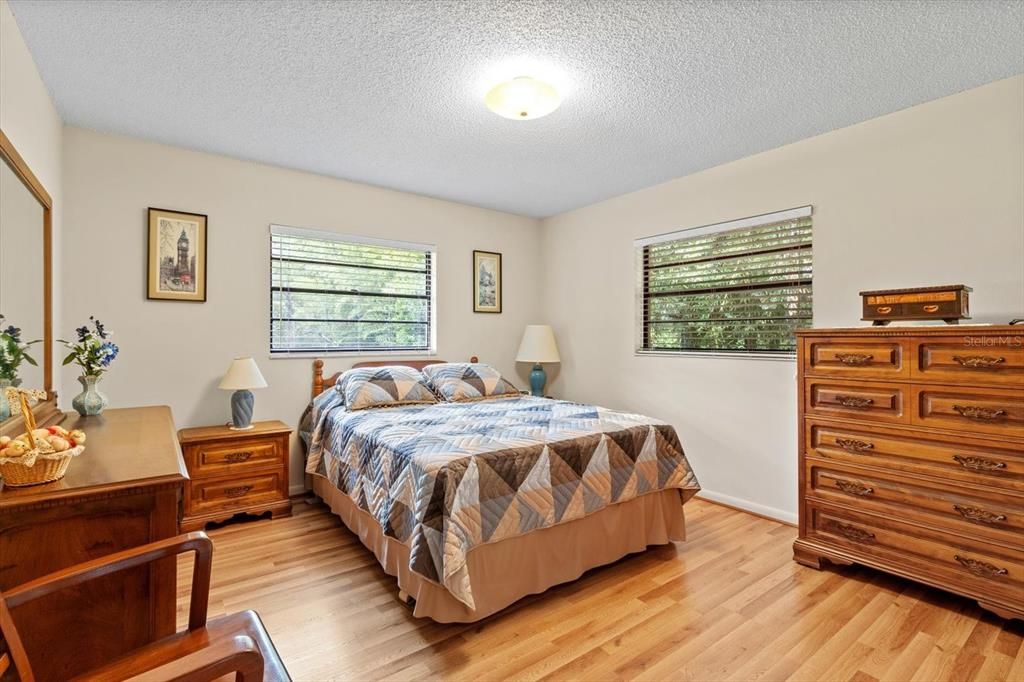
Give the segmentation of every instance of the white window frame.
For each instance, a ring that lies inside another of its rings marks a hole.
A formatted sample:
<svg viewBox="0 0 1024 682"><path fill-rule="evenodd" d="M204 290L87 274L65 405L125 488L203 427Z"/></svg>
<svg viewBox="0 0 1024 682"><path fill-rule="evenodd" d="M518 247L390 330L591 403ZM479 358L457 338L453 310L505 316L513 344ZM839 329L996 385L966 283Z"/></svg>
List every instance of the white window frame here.
<svg viewBox="0 0 1024 682"><path fill-rule="evenodd" d="M677 230L634 240L634 248L636 272L634 329L634 355L641 356L719 358L793 362L796 358L796 351L787 351L773 352L769 351L717 350L702 351L697 349L677 350L652 350L644 348L644 307L645 303L643 251L643 247L661 243L779 222L813 216L813 207L808 205L800 207L767 213L734 220Z"/></svg>
<svg viewBox="0 0 1024 682"><path fill-rule="evenodd" d="M322 357L432 357L437 355L437 248L435 244L377 238L322 229L292 226L274 223L269 225L268 240L268 280L266 289L268 293L267 343L268 355L271 359ZM429 347L425 350L348 349L326 350L272 350L273 298L273 235L293 236L330 241L388 247L427 252L430 256Z"/></svg>

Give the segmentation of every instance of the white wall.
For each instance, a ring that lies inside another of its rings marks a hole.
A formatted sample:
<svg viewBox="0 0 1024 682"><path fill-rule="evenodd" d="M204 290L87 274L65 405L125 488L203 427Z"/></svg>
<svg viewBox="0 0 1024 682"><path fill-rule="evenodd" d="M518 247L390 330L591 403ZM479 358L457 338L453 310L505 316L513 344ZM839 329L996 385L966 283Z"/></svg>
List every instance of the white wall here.
<svg viewBox="0 0 1024 682"><path fill-rule="evenodd" d="M796 520L796 416L795 363L791 361L677 357L634 356L634 271L632 241L639 237L810 204L814 206L814 326L860 326L860 289L964 283L974 287L971 303L975 322L1004 322L1024 315L1024 76L1017 76L554 217L543 221L545 319L554 325L563 358L552 388L554 395L647 413L674 423L707 496L786 520Z"/></svg>
<svg viewBox="0 0 1024 682"><path fill-rule="evenodd" d="M229 394L215 387L234 356L253 355L271 387L256 392L255 419L281 419L294 426L309 398L312 359L269 359L269 227L271 223L328 229L348 233L437 244L438 357L455 361L476 355L513 377L518 369L513 360L525 324L537 321L540 306L539 221L527 218L138 140L67 127L64 134L65 208L64 262L69 269L61 291L64 312L57 326L60 334L69 334L93 314L113 330L122 352L100 386L115 406L170 404L179 427L222 423L230 418ZM206 304L145 300L146 255L146 210L149 206L208 214L208 301ZM471 250L477 249L503 252L503 315L472 313ZM64 407L79 389L72 367L64 370ZM328 358L327 370L338 371L368 357ZM292 486L302 485L301 462L293 447Z"/></svg>
<svg viewBox="0 0 1024 682"><path fill-rule="evenodd" d="M6 0L0 0L0 127L50 195L54 206L52 216L54 279L54 323L59 322L60 300L58 287L61 280L60 255L60 242L63 213L62 166L62 122L17 26ZM32 329L30 323L23 323L13 317L9 321L25 328L25 332L35 338L42 337L42 329ZM54 389L60 392L59 373L54 372ZM31 371L25 370L22 378L31 382ZM36 351L37 360L42 361L42 351ZM36 292L37 299L42 302L42 292ZM0 313L13 314L0 308Z"/></svg>

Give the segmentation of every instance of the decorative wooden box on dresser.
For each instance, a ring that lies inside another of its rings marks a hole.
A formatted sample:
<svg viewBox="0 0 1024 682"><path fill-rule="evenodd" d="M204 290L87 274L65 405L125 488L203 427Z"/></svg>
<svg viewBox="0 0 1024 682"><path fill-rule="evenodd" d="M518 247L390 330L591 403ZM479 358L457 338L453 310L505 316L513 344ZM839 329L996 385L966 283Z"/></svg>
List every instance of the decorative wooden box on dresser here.
<svg viewBox="0 0 1024 682"><path fill-rule="evenodd" d="M72 565L177 535L179 500L186 477L170 411L167 407L109 409L100 416L83 418L70 414L61 425L69 429L83 429L88 437L85 452L72 463L65 478L49 484L0 490L0 592ZM37 600L11 613L39 680L64 680L101 665L145 644L174 633L176 616L176 563L174 557L124 571Z"/></svg>
<svg viewBox="0 0 1024 682"><path fill-rule="evenodd" d="M822 559L840 564L861 563L969 597L1002 617L1024 619L1024 328L1009 325L800 330L798 334L799 396L799 536L794 545L794 560L819 569Z"/></svg>
<svg viewBox="0 0 1024 682"><path fill-rule="evenodd" d="M273 518L291 515L288 472L290 427L279 421L253 422L253 429L241 431L232 430L227 426L190 428L179 431L179 438L191 480L186 485L184 499L184 513L181 526L183 532L200 529L210 522L224 520L238 513L260 514L271 511Z"/></svg>

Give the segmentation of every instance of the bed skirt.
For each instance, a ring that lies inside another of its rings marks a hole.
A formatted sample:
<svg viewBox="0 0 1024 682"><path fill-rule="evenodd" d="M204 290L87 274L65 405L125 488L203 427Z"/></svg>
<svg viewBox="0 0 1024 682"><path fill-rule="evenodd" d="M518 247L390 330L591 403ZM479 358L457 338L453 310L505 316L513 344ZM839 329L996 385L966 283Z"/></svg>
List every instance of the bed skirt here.
<svg viewBox="0 0 1024 682"><path fill-rule="evenodd" d="M685 525L680 490L672 489L655 492L604 508L586 517L473 548L467 558L476 609L470 609L440 585L412 572L409 567L410 548L395 538L385 536L379 523L321 475L312 475L314 491L377 558L386 573L397 578L399 588L415 599L413 616L429 618L441 623L474 622L505 608L525 596L542 592L553 586L574 580L591 568L611 563L629 554L643 551L648 547L685 539Z"/></svg>

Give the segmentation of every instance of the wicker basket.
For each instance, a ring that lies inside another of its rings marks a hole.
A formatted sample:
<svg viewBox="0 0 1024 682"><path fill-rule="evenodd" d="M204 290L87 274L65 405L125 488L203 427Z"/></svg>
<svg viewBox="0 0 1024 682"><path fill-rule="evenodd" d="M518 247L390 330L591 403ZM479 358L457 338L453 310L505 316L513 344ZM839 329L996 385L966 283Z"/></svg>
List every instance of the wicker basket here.
<svg viewBox="0 0 1024 682"><path fill-rule="evenodd" d="M57 481L64 477L70 465L72 459L83 452L85 447L81 445L61 452L47 453L40 453L36 451L31 451L20 457L12 457L0 458L0 477L2 477L4 486L17 487L31 486Z"/></svg>

